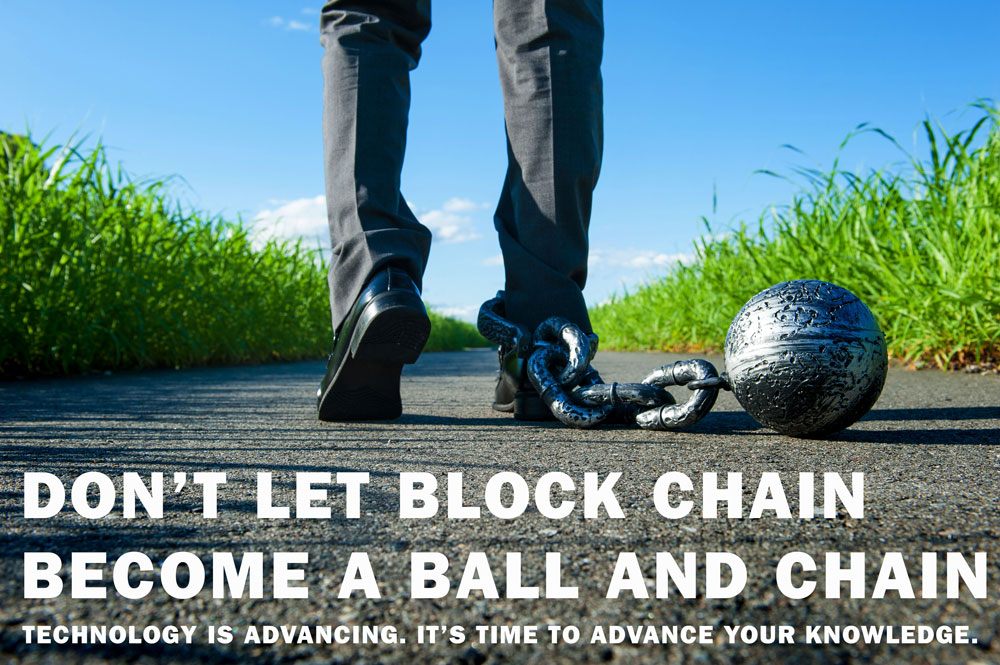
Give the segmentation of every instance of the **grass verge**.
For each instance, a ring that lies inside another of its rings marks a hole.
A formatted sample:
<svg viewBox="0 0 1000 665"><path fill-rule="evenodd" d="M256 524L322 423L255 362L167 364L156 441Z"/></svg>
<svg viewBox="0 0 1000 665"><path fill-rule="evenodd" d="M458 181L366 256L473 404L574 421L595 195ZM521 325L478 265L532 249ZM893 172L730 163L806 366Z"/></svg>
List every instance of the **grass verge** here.
<svg viewBox="0 0 1000 665"><path fill-rule="evenodd" d="M0 378L66 373L93 370L247 363L319 358L329 351L331 337L324 258L298 244L271 241L261 247L253 243L244 224L185 210L169 197L167 180L135 182L109 163L101 145L84 154L79 145L45 148L24 137L0 133ZM471 325L435 315L428 349L439 350L486 344Z"/></svg>
<svg viewBox="0 0 1000 665"><path fill-rule="evenodd" d="M496 346L482 337L474 325L449 317L444 316L429 309L430 318L432 323L432 332L425 347L425 351L444 351L470 348Z"/></svg>
<svg viewBox="0 0 1000 665"><path fill-rule="evenodd" d="M700 351L722 349L731 319L751 296L774 283L801 278L814 278L836 283L854 292L871 308L887 337L890 355L913 365L934 364L943 368L996 360L1000 352L1000 130L997 111L984 103L974 107L983 113L969 129L951 136L929 120L922 123L931 152L925 160L908 155L910 166L899 173L876 171L863 176L839 170L836 163L828 173L801 169L802 187L789 206L767 210L752 227L744 223L723 236L708 236L696 243L696 259L691 265L678 265L663 277L591 310L591 317L604 349ZM880 130L862 127L858 132L873 131L896 143Z"/></svg>

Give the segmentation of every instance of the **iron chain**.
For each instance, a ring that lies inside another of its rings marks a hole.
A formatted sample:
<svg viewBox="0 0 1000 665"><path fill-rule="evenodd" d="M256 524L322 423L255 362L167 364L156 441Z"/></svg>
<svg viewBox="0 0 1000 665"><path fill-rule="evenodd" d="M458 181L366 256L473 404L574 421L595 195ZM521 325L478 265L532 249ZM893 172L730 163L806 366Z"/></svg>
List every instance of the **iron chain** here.
<svg viewBox="0 0 1000 665"><path fill-rule="evenodd" d="M545 319L532 334L504 317L502 291L482 305L478 319L478 330L489 340L507 349L516 349L518 356L526 359L528 379L555 417L566 425L577 428L592 428L608 422L635 424L644 429L661 430L676 429L693 425L712 409L720 389L731 390L727 377L719 375L712 363L699 359L685 360L662 366L649 373L641 383L606 383L590 364L597 350L597 335L583 333L579 327L560 317ZM683 404L677 404L673 396L664 389L668 386L686 386L695 393Z"/></svg>

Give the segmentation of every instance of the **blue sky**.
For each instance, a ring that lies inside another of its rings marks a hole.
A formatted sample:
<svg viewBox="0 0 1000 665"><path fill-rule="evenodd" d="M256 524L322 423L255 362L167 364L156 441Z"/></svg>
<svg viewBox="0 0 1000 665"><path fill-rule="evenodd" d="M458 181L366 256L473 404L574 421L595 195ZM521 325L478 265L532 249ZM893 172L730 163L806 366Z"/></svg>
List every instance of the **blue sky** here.
<svg viewBox="0 0 1000 665"><path fill-rule="evenodd" d="M927 113L954 130L971 125L971 115L963 109L978 98L1000 99L1000 59L995 48L1000 2L677 2L629 0L605 3L605 160L593 207L591 278L585 294L591 304L665 270L671 262L690 253L693 240L703 233L702 215L720 232L741 219L752 223L766 206L789 201L790 184L752 172L761 168L787 173L794 165L829 167L844 136L865 121L891 132L904 146L922 148L913 131ZM113 157L135 176L181 175L176 194L190 206L256 221L263 233L298 234L327 243L322 199L321 86L318 8L299 2L50 2L3 0L0 13L0 128L64 141L75 131L103 137ZM492 38L491 3L481 0L437 0L422 62L412 77L413 97L403 194L436 235L425 283L425 299L440 308L470 319L479 303L503 285L491 215L506 170L502 110ZM888 166L902 157L885 141L869 134L849 144L840 165L858 171ZM717 212L712 209L713 186L718 194ZM805 156L781 148L794 144Z"/></svg>

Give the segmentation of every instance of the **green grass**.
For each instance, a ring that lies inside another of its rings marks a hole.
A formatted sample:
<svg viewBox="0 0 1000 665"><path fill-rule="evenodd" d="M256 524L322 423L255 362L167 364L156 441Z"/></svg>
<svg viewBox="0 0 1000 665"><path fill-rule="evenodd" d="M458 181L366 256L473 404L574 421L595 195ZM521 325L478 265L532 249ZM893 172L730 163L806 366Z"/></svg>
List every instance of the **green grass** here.
<svg viewBox="0 0 1000 665"><path fill-rule="evenodd" d="M881 171L860 175L839 171L836 162L829 172L799 170L800 190L786 207L768 209L751 226L741 222L731 233L705 238L697 243L692 265L677 265L663 277L591 310L591 317L604 349L649 349L694 352L721 349L732 317L753 294L775 283L797 278L816 278L836 283L856 293L873 311L886 335L891 356L915 365L931 363L943 368L970 362L995 361L1000 353L1000 130L997 111L984 103L973 106L981 115L969 129L953 135L929 120L921 126L929 142L929 155L923 158L908 156L908 166L894 173ZM858 132L876 132L896 143L880 130L863 127Z"/></svg>
<svg viewBox="0 0 1000 665"><path fill-rule="evenodd" d="M0 378L53 374L93 370L247 363L322 357L329 349L331 337L325 266L321 253L298 244L271 242L262 247L252 244L248 229L240 222L185 210L170 197L168 180L133 182L119 167L111 167L101 146L83 153L78 146L41 148L26 138L2 133L0 145ZM471 325L435 315L429 349L450 349L486 344Z"/></svg>
<svg viewBox="0 0 1000 665"><path fill-rule="evenodd" d="M443 351L469 348L495 346L494 344L482 337L474 325L452 318L444 316L430 310L429 312L432 324L432 332L424 351Z"/></svg>

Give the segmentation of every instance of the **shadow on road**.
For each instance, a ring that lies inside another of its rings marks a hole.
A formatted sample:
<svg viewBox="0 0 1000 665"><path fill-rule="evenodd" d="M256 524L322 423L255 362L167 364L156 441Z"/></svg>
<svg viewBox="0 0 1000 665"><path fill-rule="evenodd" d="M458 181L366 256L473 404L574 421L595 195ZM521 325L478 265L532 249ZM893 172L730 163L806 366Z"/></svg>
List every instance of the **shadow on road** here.
<svg viewBox="0 0 1000 665"><path fill-rule="evenodd" d="M876 409L865 416L862 421L916 421L939 420L967 420L990 419L1000 421L1000 407L988 406L973 406L971 407L950 407L897 409Z"/></svg>
<svg viewBox="0 0 1000 665"><path fill-rule="evenodd" d="M451 416L405 413L393 422L399 425L421 425L462 427L478 429L484 427L501 427L518 423L510 416L502 416L485 418L481 417L457 417ZM553 421L532 424L543 426L560 424Z"/></svg>
<svg viewBox="0 0 1000 665"><path fill-rule="evenodd" d="M967 445L971 444L996 445L1000 444L1000 429L995 428L985 429L953 428L948 429L863 430L848 429L830 436L828 440L857 443L880 443L906 445Z"/></svg>

